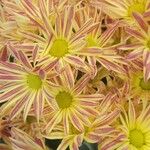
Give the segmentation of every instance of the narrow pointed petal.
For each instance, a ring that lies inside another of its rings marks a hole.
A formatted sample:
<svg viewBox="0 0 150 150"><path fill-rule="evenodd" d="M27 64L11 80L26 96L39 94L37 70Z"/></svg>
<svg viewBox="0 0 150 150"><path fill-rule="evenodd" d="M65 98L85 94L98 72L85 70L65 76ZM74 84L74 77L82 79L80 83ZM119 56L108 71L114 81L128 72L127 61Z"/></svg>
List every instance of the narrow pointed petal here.
<svg viewBox="0 0 150 150"><path fill-rule="evenodd" d="M72 124L77 130L81 131L85 130L84 129L83 125L77 115L72 111L69 113L69 118Z"/></svg>
<svg viewBox="0 0 150 150"><path fill-rule="evenodd" d="M56 112L58 113L52 114L53 115L51 119L48 123L44 129L44 131L45 129L47 133L50 133L56 124L57 125L62 119L62 115L60 111Z"/></svg>
<svg viewBox="0 0 150 150"><path fill-rule="evenodd" d="M33 93L27 98L26 103L24 108L23 117L25 123L26 121L26 119L28 114L30 110L34 100L35 100L35 93Z"/></svg>
<svg viewBox="0 0 150 150"><path fill-rule="evenodd" d="M74 17L74 13L75 13L74 7L69 7L68 13L66 26L65 27L65 28L64 32L65 30L64 34L65 32L64 36L66 37L69 37L71 31L72 21Z"/></svg>
<svg viewBox="0 0 150 150"><path fill-rule="evenodd" d="M32 68L31 63L30 63L28 58L27 57L22 51L18 51L19 59L22 63L23 64L25 64L23 65L32 70Z"/></svg>
<svg viewBox="0 0 150 150"><path fill-rule="evenodd" d="M113 35L117 28L118 28L119 22L115 22L117 23L113 23L115 24L110 28L105 31L101 36L100 39L101 37L101 47L105 46L105 45Z"/></svg>
<svg viewBox="0 0 150 150"><path fill-rule="evenodd" d="M148 31L148 25L144 20L142 15L141 17L141 15L137 13L133 13L133 15L135 19L139 25L143 30L143 32L144 30L146 34Z"/></svg>
<svg viewBox="0 0 150 150"><path fill-rule="evenodd" d="M82 68L86 66L84 62L80 57L76 56L69 55L65 57L64 60L68 62L70 64L77 67L82 67Z"/></svg>
<svg viewBox="0 0 150 150"><path fill-rule="evenodd" d="M143 54L143 65L144 69L143 67L144 75L145 82L146 80L147 82L150 77L150 52L148 51L144 51Z"/></svg>
<svg viewBox="0 0 150 150"><path fill-rule="evenodd" d="M136 30L130 28L126 28L126 32L132 36L140 40L144 39L144 36Z"/></svg>
<svg viewBox="0 0 150 150"><path fill-rule="evenodd" d="M26 101L27 97L28 98L30 94L28 93L19 101L18 101L11 111L10 118L13 119L22 111L25 105Z"/></svg>
<svg viewBox="0 0 150 150"><path fill-rule="evenodd" d="M90 79L90 76L87 74L85 74L75 85L73 91L78 94L82 92L84 87L85 87Z"/></svg>
<svg viewBox="0 0 150 150"><path fill-rule="evenodd" d="M67 148L72 140L73 138L72 134L71 136L68 136L62 140L61 144L58 146L57 150L63 150L67 149Z"/></svg>
<svg viewBox="0 0 150 150"><path fill-rule="evenodd" d="M67 82L68 84L67 85L69 89L72 89L74 86L74 81L75 83L74 79L73 72L70 66L68 66L70 65L66 66L64 72L63 72L65 80L64 78L65 81L64 84L65 86Z"/></svg>
<svg viewBox="0 0 150 150"><path fill-rule="evenodd" d="M22 94L25 90L23 87L24 86L20 86L16 85L18 86L9 89L9 91L5 92L4 93L0 95L0 102L4 102L9 100Z"/></svg>

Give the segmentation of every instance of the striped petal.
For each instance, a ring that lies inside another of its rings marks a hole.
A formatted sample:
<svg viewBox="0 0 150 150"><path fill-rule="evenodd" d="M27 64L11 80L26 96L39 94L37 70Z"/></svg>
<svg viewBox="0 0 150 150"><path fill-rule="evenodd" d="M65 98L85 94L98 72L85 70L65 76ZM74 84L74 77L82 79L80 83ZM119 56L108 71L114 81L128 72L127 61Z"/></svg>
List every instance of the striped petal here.
<svg viewBox="0 0 150 150"><path fill-rule="evenodd" d="M34 107L35 115L37 119L37 121L39 121L41 116L43 112L44 106L44 100L45 102L43 94L41 91L38 91L34 100L33 107Z"/></svg>
<svg viewBox="0 0 150 150"><path fill-rule="evenodd" d="M67 55L64 59L65 61L72 65L77 67L81 67L84 68L86 66L84 62L81 58L77 56Z"/></svg>
<svg viewBox="0 0 150 150"><path fill-rule="evenodd" d="M137 50L134 50L127 55L126 57L129 61L130 60L136 59L141 56L143 52L142 47L139 48L135 49Z"/></svg>
<svg viewBox="0 0 150 150"><path fill-rule="evenodd" d="M150 52L148 51L143 51L143 67L144 75L144 79L147 81L150 77Z"/></svg>
<svg viewBox="0 0 150 150"><path fill-rule="evenodd" d="M69 89L72 89L74 86L74 82L75 82L72 69L71 68L68 64L65 68L64 72L63 70L64 80L64 86L66 86L67 85ZM66 85L66 83L67 83L67 84Z"/></svg>
<svg viewBox="0 0 150 150"><path fill-rule="evenodd" d="M85 138L86 141L90 143L98 143L100 141L100 137L97 133L93 132L91 132L87 134Z"/></svg>
<svg viewBox="0 0 150 150"><path fill-rule="evenodd" d="M68 40L70 37L70 35L72 28L71 29L73 18L74 18L74 14L75 12L74 7L69 7L67 11L69 11L65 13L68 14L64 16L64 21L63 22L65 23L64 28L64 32L63 30L64 36L65 38L66 36Z"/></svg>
<svg viewBox="0 0 150 150"><path fill-rule="evenodd" d="M33 41L31 42L42 43L42 44L46 43L46 40L42 37L39 35L29 32L25 31L27 32L21 31L19 31L19 35L27 39Z"/></svg>
<svg viewBox="0 0 150 150"><path fill-rule="evenodd" d="M12 107L13 106L19 101L20 101L21 98L24 97L25 93L26 94L25 90L23 90L19 93L17 93L13 95L12 96L11 98L10 96L11 100L5 103L1 106L1 111L0 109L1 115L6 115L4 114L10 113L10 110Z"/></svg>
<svg viewBox="0 0 150 150"><path fill-rule="evenodd" d="M130 28L126 28L126 32L132 36L140 40L144 39L144 36L136 30Z"/></svg>
<svg viewBox="0 0 150 150"><path fill-rule="evenodd" d="M133 15L133 16L141 28L142 30L143 28L143 32L144 30L146 34L148 31L148 24L144 21L143 16L139 14L134 12Z"/></svg>
<svg viewBox="0 0 150 150"><path fill-rule="evenodd" d="M22 51L18 51L19 59L25 67L26 67L31 70L32 70L32 66L31 63L30 63L28 58L27 57Z"/></svg>
<svg viewBox="0 0 150 150"><path fill-rule="evenodd" d="M18 86L14 87L11 88L7 91L2 94L0 94L0 101L1 103L9 100L15 97L17 97L23 93L26 89L23 88L23 86L16 85Z"/></svg>
<svg viewBox="0 0 150 150"><path fill-rule="evenodd" d="M51 23L50 23L47 13L44 13L46 9L46 5L45 5L44 1L39 1L39 7L40 13L42 17L43 21L45 25L46 30L49 35L51 35L52 32L54 36L57 37Z"/></svg>
<svg viewBox="0 0 150 150"><path fill-rule="evenodd" d="M133 103L130 101L129 102L129 106L128 113L129 119L129 123L131 130L133 128L136 121L136 115Z"/></svg>
<svg viewBox="0 0 150 150"><path fill-rule="evenodd" d="M124 68L122 67L124 66L121 66L118 64L111 61L107 60L104 58L97 58L97 59L103 66L109 70L111 70L116 71L116 72L125 74L126 72Z"/></svg>
<svg viewBox="0 0 150 150"><path fill-rule="evenodd" d="M23 117L25 123L26 121L26 119L28 114L35 99L36 95L36 93L31 93L31 95L27 97L26 102L23 113Z"/></svg>
<svg viewBox="0 0 150 150"><path fill-rule="evenodd" d="M87 74L86 74L79 80L78 81L75 85L73 91L78 94L80 94L83 90L84 88L87 84L90 79L90 76Z"/></svg>
<svg viewBox="0 0 150 150"><path fill-rule="evenodd" d="M117 23L113 23L115 24L111 26L113 27L107 29L101 36L100 38L101 40L101 47L105 46L110 39L113 35L116 30L117 30L119 23L120 22L115 22Z"/></svg>
<svg viewBox="0 0 150 150"><path fill-rule="evenodd" d="M67 134L69 133L69 121L68 110L67 110L63 112L63 121L64 129L64 133ZM67 111L67 112L66 113L66 111Z"/></svg>
<svg viewBox="0 0 150 150"><path fill-rule="evenodd" d="M15 75L10 75L0 74L0 81L19 81L23 78L22 77Z"/></svg>
<svg viewBox="0 0 150 150"><path fill-rule="evenodd" d="M75 34L70 40L71 43L73 43L77 41L78 40L83 38L83 34L84 35L88 34L91 30L93 30L94 27L95 29L95 25L91 25L93 24L93 20L91 19L88 20L88 21L83 24L83 25Z"/></svg>
<svg viewBox="0 0 150 150"><path fill-rule="evenodd" d="M50 114L53 115L48 123L45 127L44 130L46 130L47 133L50 133L56 124L57 125L62 119L62 114L59 110L58 112L54 114Z"/></svg>
<svg viewBox="0 0 150 150"><path fill-rule="evenodd" d="M14 119L23 109L25 105L27 98L30 97L30 93L26 93L28 94L24 94L26 95L22 97L23 98L19 100L15 105L11 111L10 116L11 119Z"/></svg>
<svg viewBox="0 0 150 150"><path fill-rule="evenodd" d="M82 123L81 122L81 121L76 114L76 113L71 110L70 109L69 118L72 124L77 130L82 131L84 130L84 127Z"/></svg>
<svg viewBox="0 0 150 150"><path fill-rule="evenodd" d="M61 144L58 146L57 150L63 150L67 149L67 148L72 140L74 136L70 135L71 136L68 136L62 140Z"/></svg>

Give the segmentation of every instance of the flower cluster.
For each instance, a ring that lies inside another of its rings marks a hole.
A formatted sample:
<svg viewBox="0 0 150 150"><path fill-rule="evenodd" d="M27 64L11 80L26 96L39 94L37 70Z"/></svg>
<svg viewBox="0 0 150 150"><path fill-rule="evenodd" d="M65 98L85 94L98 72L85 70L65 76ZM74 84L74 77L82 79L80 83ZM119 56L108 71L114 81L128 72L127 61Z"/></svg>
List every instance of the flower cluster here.
<svg viewBox="0 0 150 150"><path fill-rule="evenodd" d="M150 0L0 0L0 150L50 150L48 149L67 150L90 149L93 143L96 144L98 150L150 150ZM52 140L56 140L58 144L52 144Z"/></svg>

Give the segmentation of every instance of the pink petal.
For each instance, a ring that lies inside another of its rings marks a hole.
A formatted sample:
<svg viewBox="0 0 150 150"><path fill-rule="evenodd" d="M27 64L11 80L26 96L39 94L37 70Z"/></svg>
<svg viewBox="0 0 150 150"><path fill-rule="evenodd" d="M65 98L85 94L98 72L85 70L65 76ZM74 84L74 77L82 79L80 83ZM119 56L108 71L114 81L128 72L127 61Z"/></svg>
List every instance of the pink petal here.
<svg viewBox="0 0 150 150"><path fill-rule="evenodd" d="M145 32L146 34L148 31L148 24L144 21L143 16L142 16L139 14L134 12L133 15L139 25Z"/></svg>
<svg viewBox="0 0 150 150"><path fill-rule="evenodd" d="M80 94L83 90L84 88L87 84L90 79L90 76L87 74L86 74L79 80L78 81L75 85L73 91L78 94Z"/></svg>
<svg viewBox="0 0 150 150"><path fill-rule="evenodd" d="M69 55L65 57L64 60L71 64L71 65L79 67L85 67L86 66L82 59L80 57L76 56Z"/></svg>
<svg viewBox="0 0 150 150"><path fill-rule="evenodd" d="M101 47L105 46L105 45L108 41L113 35L117 28L118 28L119 22L118 22L114 23L114 25L110 28L109 28L102 34L100 38L101 40Z"/></svg>
<svg viewBox="0 0 150 150"><path fill-rule="evenodd" d="M69 118L72 124L77 130L82 131L84 130L84 127L80 120L76 114L77 113L74 113L73 111L69 113Z"/></svg>
<svg viewBox="0 0 150 150"><path fill-rule="evenodd" d="M70 66L68 64L65 68L64 72L63 72L65 80L65 83L64 83L66 87L66 83L69 83L67 85L70 89L74 87L74 81L75 83L74 78L73 72Z"/></svg>
<svg viewBox="0 0 150 150"><path fill-rule="evenodd" d="M66 38L69 34L71 30L72 22L74 17L74 13L75 13L74 7L69 7L67 14L68 12L67 16L68 14L67 18L67 22L65 22L66 24L65 29L65 33L64 35Z"/></svg>
<svg viewBox="0 0 150 150"><path fill-rule="evenodd" d="M126 32L132 36L140 40L144 39L144 37L141 33L136 30L130 28L126 28Z"/></svg>
<svg viewBox="0 0 150 150"><path fill-rule="evenodd" d="M16 117L23 109L25 105L27 97L31 94L28 93L27 94L26 93L24 97L23 95L23 98L18 101L15 105L11 111L10 118L12 119Z"/></svg>
<svg viewBox="0 0 150 150"><path fill-rule="evenodd" d="M22 51L18 51L19 56L19 60L23 63L23 65L29 69L33 70L32 69L31 63L30 63L28 58L27 57Z"/></svg>

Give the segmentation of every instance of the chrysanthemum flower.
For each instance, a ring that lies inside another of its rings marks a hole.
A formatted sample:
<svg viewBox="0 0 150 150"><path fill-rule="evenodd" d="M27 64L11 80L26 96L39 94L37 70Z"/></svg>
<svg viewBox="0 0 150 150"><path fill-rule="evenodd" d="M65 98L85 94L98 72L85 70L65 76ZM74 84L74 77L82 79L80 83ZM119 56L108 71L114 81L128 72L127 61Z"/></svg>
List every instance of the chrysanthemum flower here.
<svg viewBox="0 0 150 150"><path fill-rule="evenodd" d="M142 111L138 109L137 111L137 108L130 100L129 103L128 112L127 114L126 110L123 110L122 114L120 117L120 123L117 125L117 129L118 128L121 130L122 138L118 139L118 143L115 144L118 144L116 148L118 150L122 149L139 150L146 150L150 149L150 123L149 114L150 108L149 106L145 107L147 108L143 107ZM121 138L121 135L120 136ZM111 150L111 147L110 148Z"/></svg>
<svg viewBox="0 0 150 150"><path fill-rule="evenodd" d="M9 48L14 55L18 63L0 62L0 81L4 83L3 84L0 89L2 93L0 95L0 103L4 102L8 102L1 106L1 114L6 114L4 113L9 112L12 119L18 115L21 111L23 111L23 115L24 121L25 121L30 110L32 106L33 106L37 120L39 120L40 117L43 111L43 106L44 108L45 101L49 95L47 92L47 89L51 84L47 79L46 71L45 73L44 70L38 69L36 68L37 48L36 46L34 50L33 51L33 57L29 59L22 51L15 51L15 49L11 46L9 46Z"/></svg>
<svg viewBox="0 0 150 150"><path fill-rule="evenodd" d="M98 109L100 112L98 116L91 117L90 120L91 124L87 125L89 124L84 125L84 130L82 131L77 130L73 125L70 125L69 128L69 133L65 134L64 131L64 126L63 124L58 126L49 134L45 135L46 138L51 139L62 139L62 141L57 149L60 150L64 150L68 147L72 150L79 149L84 139L87 142L92 143L96 143L101 142L102 139L112 134L115 130L112 126L111 128L111 123L118 117L119 113L119 111L117 110L113 110L115 111L111 112L111 106L112 108L111 99L110 101L109 97L106 97L100 104ZM102 109L103 108L105 109Z"/></svg>
<svg viewBox="0 0 150 150"><path fill-rule="evenodd" d="M146 81L145 82L144 77L142 71L135 71L137 72L132 72L130 77L130 81L131 91L133 97L138 97L142 99L144 101L145 101L149 100L150 96L149 94L150 90L150 80Z"/></svg>
<svg viewBox="0 0 150 150"><path fill-rule="evenodd" d="M20 31L21 35L26 38L33 42L36 42L40 47L40 56L43 61L41 61L45 67L50 63L53 62L56 64L55 67L58 71L62 69L66 64L70 64L78 68L82 68L86 70L87 68L85 67L87 67L83 59L81 59L77 53L79 51L84 47L85 43L83 39L88 32L92 30L95 26L93 23L92 19L88 19L82 26L79 30L74 33L74 22L75 6L68 6L64 7L63 11L57 14L57 16L54 22L56 24L53 24L48 15L44 10L46 10L45 6L41 1L40 4L40 14L42 18L43 23L44 22L42 26L38 24L35 24L39 27L41 34L39 35L33 33Z"/></svg>
<svg viewBox="0 0 150 150"><path fill-rule="evenodd" d="M95 115L94 116L98 114L98 112L96 108L100 100L104 98L102 94L92 94L88 95L83 93L84 88L91 77L87 74L83 75L75 84L75 79L72 71L70 67L71 66L68 66L64 73L56 80L59 85L58 87L50 89L49 93L50 93L52 98L51 101L53 107L53 111L50 113L48 112L44 114L47 123L44 129L45 129L47 133L50 133L55 126L59 123L62 122L64 126L64 129L65 133L68 133L69 127L70 122L77 130L82 131L84 130L84 125L86 125L90 123L89 118L87 118L93 115Z"/></svg>
<svg viewBox="0 0 150 150"><path fill-rule="evenodd" d="M47 150L49 149L45 146L44 139L39 135L36 136L38 137L32 137L26 133L21 130L16 128L12 128L11 131L11 133L10 142L13 150Z"/></svg>
<svg viewBox="0 0 150 150"><path fill-rule="evenodd" d="M103 9L104 12L112 18L124 19L126 21L131 23L132 22L133 24L134 20L133 22L133 16L132 16L134 12L137 12L141 14L142 16L149 8L149 4L150 4L149 0L129 0L131 1L125 0L121 0L123 1L117 0L104 0L100 1L102 0L98 0L94 2L92 2L94 6L98 6Z"/></svg>
<svg viewBox="0 0 150 150"><path fill-rule="evenodd" d="M133 13L133 15L137 23L137 27L136 25L135 29L127 27L126 30L127 33L135 38L136 42L134 42L129 45L125 45L120 48L122 49L129 50L133 50L126 58L129 60L133 60L138 58L141 57L143 58L143 67L144 75L144 79L147 80L150 78L150 71L149 67L150 63L149 64L150 54L150 38L149 40L150 32L150 27L147 22L143 19L141 15L136 13Z"/></svg>
<svg viewBox="0 0 150 150"><path fill-rule="evenodd" d="M85 36L86 45L85 46L82 50L78 52L79 55L86 56L89 64L92 68L96 75L97 70L96 63L97 62L98 62L103 66L109 70L113 70L113 71L121 73L125 73L125 71L122 66L124 64L126 64L125 60L115 52L115 48L114 50L115 45L111 45L110 40L119 26L119 22L117 21L115 21L111 24L105 24L101 22L106 20L102 12L96 8L87 6L82 8L81 9L81 10L76 13L76 17L75 17L77 24L75 30L78 26L79 30L81 26L84 22L90 18L93 18L95 23L97 23L97 26L90 32ZM103 32L103 28L106 28L105 32L104 30Z"/></svg>

